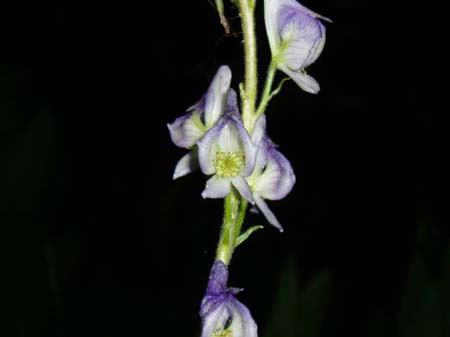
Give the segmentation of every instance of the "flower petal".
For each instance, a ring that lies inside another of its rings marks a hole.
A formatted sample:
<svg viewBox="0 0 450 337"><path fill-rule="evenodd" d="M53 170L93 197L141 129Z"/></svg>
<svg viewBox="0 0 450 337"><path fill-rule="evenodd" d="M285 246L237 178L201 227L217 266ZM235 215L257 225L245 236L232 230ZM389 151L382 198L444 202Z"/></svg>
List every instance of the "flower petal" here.
<svg viewBox="0 0 450 337"><path fill-rule="evenodd" d="M212 333L223 330L224 327L230 317L229 310L225 304L226 303L220 304L222 305L217 305L215 309L210 312L202 318L202 330L201 337L210 337L214 334Z"/></svg>
<svg viewBox="0 0 450 337"><path fill-rule="evenodd" d="M231 188L231 182L229 179L225 178L221 178L217 176L212 176L206 183L206 185L205 189L202 193L202 197L205 198L224 198L230 192Z"/></svg>
<svg viewBox="0 0 450 337"><path fill-rule="evenodd" d="M280 32L281 38L286 44L286 48L283 53L282 62L289 66L292 70L297 70L305 68L317 60L323 48L325 40L325 28L320 21L313 17L302 11L296 10L291 7L283 7L280 11L279 15L280 21Z"/></svg>
<svg viewBox="0 0 450 337"><path fill-rule="evenodd" d="M235 125L231 123L232 119L229 119L229 122L225 124L219 135L217 139L217 145L220 151L225 152L237 152L241 151L241 147L240 143L239 134L237 129Z"/></svg>
<svg viewBox="0 0 450 337"><path fill-rule="evenodd" d="M233 119L233 123L239 135L241 147L244 152L245 165L242 174L243 176L247 177L251 175L253 171L255 164L256 156L258 148L257 146L253 144L247 131L243 124L242 119Z"/></svg>
<svg viewBox="0 0 450 337"><path fill-rule="evenodd" d="M246 306L233 297L229 302L228 307L231 312L231 316L232 320L229 329L232 333L232 337L257 337L257 326L248 309Z"/></svg>
<svg viewBox="0 0 450 337"><path fill-rule="evenodd" d="M280 64L279 69L286 73L292 80L294 80L300 88L309 93L316 94L320 91L320 86L318 82L312 77L305 73L306 72L293 71L286 66Z"/></svg>
<svg viewBox="0 0 450 337"><path fill-rule="evenodd" d="M277 54L281 42L279 34L278 22L277 13L281 5L285 4L287 2L284 0L264 0L264 11L266 32L268 37L270 47L273 55Z"/></svg>
<svg viewBox="0 0 450 337"><path fill-rule="evenodd" d="M191 148L203 135L205 131L202 127L201 122L199 116L196 112L191 112L187 114L178 118L171 124L167 124L170 134L172 140L174 144L180 147L185 148Z"/></svg>
<svg viewBox="0 0 450 337"><path fill-rule="evenodd" d="M210 175L215 173L215 169L214 164L216 151L215 150L215 143L217 139L225 125L223 118L216 126L207 131L205 135L197 142L198 148L198 156L201 170L205 175Z"/></svg>
<svg viewBox="0 0 450 337"><path fill-rule="evenodd" d="M174 172L173 177L174 180L178 178L186 175L192 172L198 168L199 167L197 154L196 151L190 151L180 159L176 165Z"/></svg>
<svg viewBox="0 0 450 337"><path fill-rule="evenodd" d="M266 117L264 113L260 114L255 122L252 133L251 134L251 140L254 145L259 146L261 142L266 134Z"/></svg>
<svg viewBox="0 0 450 337"><path fill-rule="evenodd" d="M229 89L231 80L231 71L229 67L224 65L219 68L208 89L204 97L205 121L206 128L209 129L217 122L224 111L227 98L227 93Z"/></svg>
<svg viewBox="0 0 450 337"><path fill-rule="evenodd" d="M296 180L295 175L288 159L277 150L275 148L273 144L268 146L267 163L263 172L257 179L253 187L258 194L265 199L274 200L278 200L283 198L291 191Z"/></svg>
<svg viewBox="0 0 450 337"><path fill-rule="evenodd" d="M274 214L269 208L266 203L259 195L255 194L254 195L254 199L256 204L259 209L264 215L269 223L278 228L280 232L284 231L281 225L277 219Z"/></svg>
<svg viewBox="0 0 450 337"><path fill-rule="evenodd" d="M254 201L252 193L248 184L246 180L241 176L236 176L231 179L233 185L239 192L242 197L243 197L252 204L254 204Z"/></svg>

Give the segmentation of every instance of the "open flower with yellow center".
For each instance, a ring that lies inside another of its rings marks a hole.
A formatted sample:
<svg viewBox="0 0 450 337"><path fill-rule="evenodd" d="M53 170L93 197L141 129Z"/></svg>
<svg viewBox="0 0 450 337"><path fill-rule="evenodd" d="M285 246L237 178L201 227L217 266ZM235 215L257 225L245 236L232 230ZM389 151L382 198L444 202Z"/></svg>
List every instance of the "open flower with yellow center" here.
<svg viewBox="0 0 450 337"><path fill-rule="evenodd" d="M201 100L187 110L188 113L178 118L172 123L167 125L170 133L171 138L174 144L182 148L193 149L180 159L176 166L173 176L174 180L189 173L198 168L198 163L197 152L195 148L196 143L207 131L213 127L224 113L228 92L231 80L231 71L229 67L224 65L219 68L207 91Z"/></svg>
<svg viewBox="0 0 450 337"><path fill-rule="evenodd" d="M224 198L231 190L231 186L234 186L245 199L252 203L254 202L250 189L245 178L251 175L254 168L257 148L251 141L248 133L244 126L238 109L235 90L229 89L226 112L213 128L212 128L197 142L198 148L198 155L201 171L207 175L214 175L206 182L206 187L202 194L203 198Z"/></svg>

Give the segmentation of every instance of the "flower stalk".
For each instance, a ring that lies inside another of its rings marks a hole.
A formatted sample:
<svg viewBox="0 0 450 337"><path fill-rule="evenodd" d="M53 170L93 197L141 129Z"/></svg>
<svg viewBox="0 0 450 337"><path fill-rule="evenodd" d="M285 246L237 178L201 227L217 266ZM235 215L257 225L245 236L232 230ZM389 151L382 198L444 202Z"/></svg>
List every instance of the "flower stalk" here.
<svg viewBox="0 0 450 337"><path fill-rule="evenodd" d="M242 117L245 128L250 132L253 128L256 118L256 106L258 79L257 72L257 60L254 10L256 0L239 0L239 10L243 32L245 61L245 85L241 88L242 110ZM233 188L225 199L224 204L224 218L216 255L216 260L222 260L226 266L229 264L234 250L237 245L237 241L245 218L248 202L237 193Z"/></svg>
<svg viewBox="0 0 450 337"><path fill-rule="evenodd" d="M242 97L242 114L244 125L250 133L253 128L257 94L258 79L257 72L257 46L255 30L254 8L256 0L239 0L239 11L242 25L245 59L245 74L244 97Z"/></svg>
<svg viewBox="0 0 450 337"><path fill-rule="evenodd" d="M230 192L225 199L224 204L224 218L217 250L216 256L216 260L221 260L225 265L229 264L235 247L237 238L240 230L237 225L241 217L240 213L240 209L241 199L237 191L233 188Z"/></svg>

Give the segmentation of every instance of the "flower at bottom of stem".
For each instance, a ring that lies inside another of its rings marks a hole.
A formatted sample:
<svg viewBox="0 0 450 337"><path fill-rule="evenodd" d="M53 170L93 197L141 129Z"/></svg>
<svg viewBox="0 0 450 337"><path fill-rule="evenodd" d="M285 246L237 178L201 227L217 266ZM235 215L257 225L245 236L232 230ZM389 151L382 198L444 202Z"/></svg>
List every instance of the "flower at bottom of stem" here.
<svg viewBox="0 0 450 337"><path fill-rule="evenodd" d="M250 313L247 307L237 300L234 296L243 289L227 288L228 274L228 270L226 265L222 261L218 260L214 262L210 275L207 290L202 302L200 310L200 314L202 321L202 332L201 337L257 337L257 326Z"/></svg>

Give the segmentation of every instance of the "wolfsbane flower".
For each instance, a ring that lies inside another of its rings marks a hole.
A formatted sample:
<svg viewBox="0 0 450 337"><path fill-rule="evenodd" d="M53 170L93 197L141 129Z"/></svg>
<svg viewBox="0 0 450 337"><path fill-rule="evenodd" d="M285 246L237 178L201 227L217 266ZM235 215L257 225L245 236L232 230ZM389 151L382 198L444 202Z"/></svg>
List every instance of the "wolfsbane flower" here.
<svg viewBox="0 0 450 337"><path fill-rule="evenodd" d="M171 138L174 144L180 147L190 149L194 147L196 143L208 130L214 126L219 119L224 113L227 96L231 80L231 69L227 66L223 64L218 70L207 91L199 102L187 109L187 114L178 118L172 123L167 125L170 133ZM172 179L176 179L189 173L198 168L198 159L196 149L189 152L178 161Z"/></svg>
<svg viewBox="0 0 450 337"><path fill-rule="evenodd" d="M255 127L252 133L252 140L255 144L259 144L254 170L251 176L246 179L249 184L257 207L262 211L268 222L277 228L282 232L283 228L273 213L269 208L264 199L273 200L279 200L284 198L292 189L296 181L296 178L291 165L289 161L282 153L277 150L275 145L266 134L265 128L266 122L265 116L263 113L255 123Z"/></svg>
<svg viewBox="0 0 450 337"><path fill-rule="evenodd" d="M243 289L227 288L228 274L228 270L226 265L220 260L216 260L213 265L210 274L206 293L201 303L200 314L202 321L202 332L201 337L257 337L257 326L250 313L247 307L237 300L234 296Z"/></svg>
<svg viewBox="0 0 450 337"><path fill-rule="evenodd" d="M203 198L224 198L231 190L232 184L246 200L254 204L254 201L250 189L245 179L252 174L255 164L257 147L252 143L249 135L243 124L237 105L236 92L231 88L228 93L227 110L214 127L209 130L197 143L198 147L198 155L201 171L207 175L214 175L206 182L206 187L202 194Z"/></svg>
<svg viewBox="0 0 450 337"><path fill-rule="evenodd" d="M265 21L266 29L273 57L276 63L278 68L287 74L291 78L305 91L311 93L318 93L320 89L318 82L312 77L306 74L305 68L315 62L322 52L325 42L325 28L319 20L320 19L331 22L331 20L316 13L310 10L294 0L265 0Z"/></svg>

